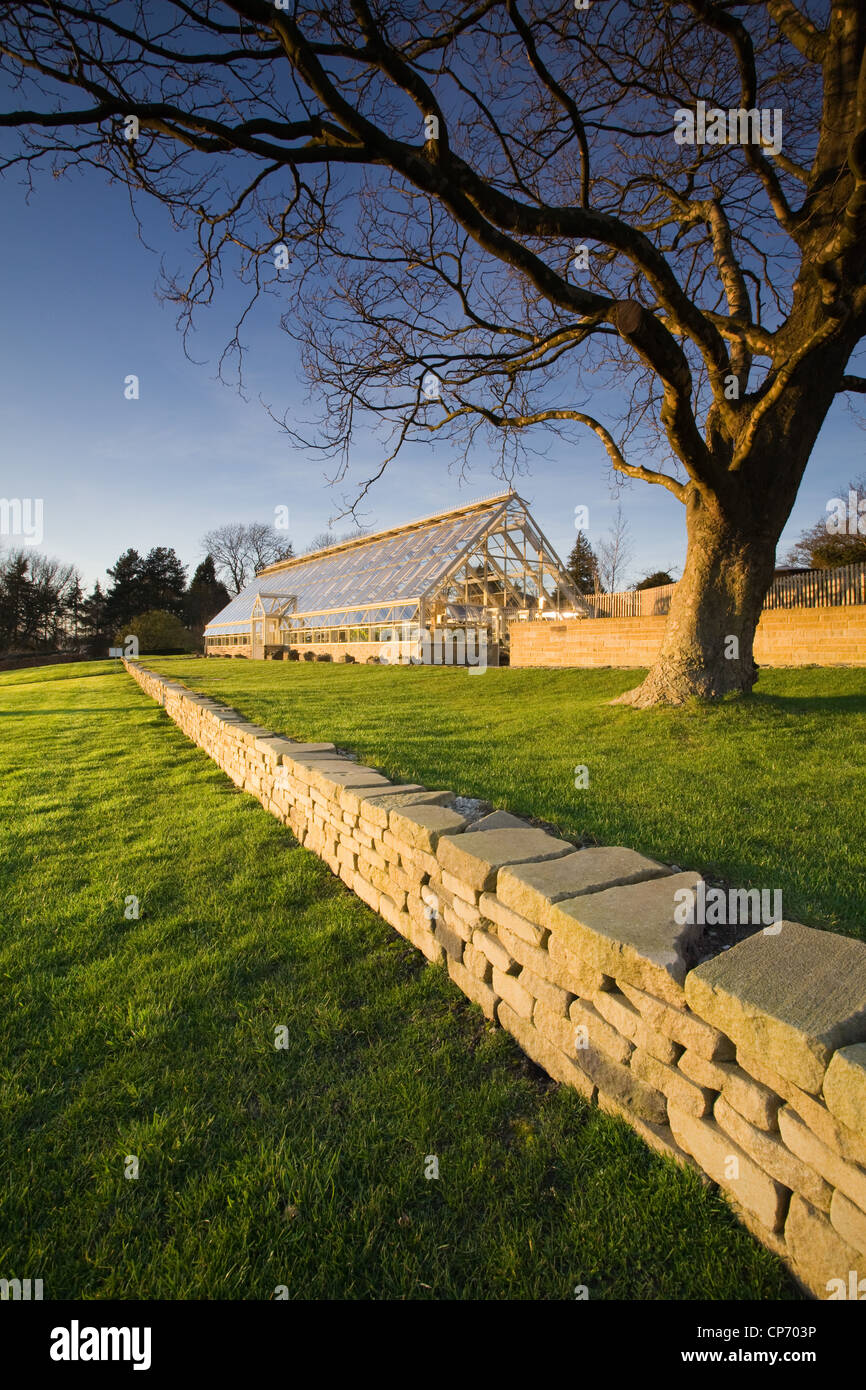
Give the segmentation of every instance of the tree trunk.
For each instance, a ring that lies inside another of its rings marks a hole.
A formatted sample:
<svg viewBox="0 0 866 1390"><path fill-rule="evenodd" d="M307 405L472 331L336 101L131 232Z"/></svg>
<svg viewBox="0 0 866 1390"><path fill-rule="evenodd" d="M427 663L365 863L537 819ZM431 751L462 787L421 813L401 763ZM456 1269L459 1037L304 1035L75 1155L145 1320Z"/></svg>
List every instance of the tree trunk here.
<svg viewBox="0 0 866 1390"><path fill-rule="evenodd" d="M658 658L643 683L615 700L641 708L657 704L681 704L691 697L714 699L727 695L750 693L759 672L753 658L753 641L762 606L773 577L776 545L785 518L782 514L771 523L766 515L756 519L749 504L725 508L713 497L695 490L687 503L688 548L684 573L674 592L668 622Z"/></svg>

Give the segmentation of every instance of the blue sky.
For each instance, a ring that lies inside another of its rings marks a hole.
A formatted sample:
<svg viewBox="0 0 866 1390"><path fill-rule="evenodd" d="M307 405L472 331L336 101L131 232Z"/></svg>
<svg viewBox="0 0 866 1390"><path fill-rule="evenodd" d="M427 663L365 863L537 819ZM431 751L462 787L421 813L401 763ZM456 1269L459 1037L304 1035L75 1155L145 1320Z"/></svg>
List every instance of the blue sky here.
<svg viewBox="0 0 866 1390"><path fill-rule="evenodd" d="M329 487L323 458L292 443L267 414L259 398L306 421L314 416L291 340L278 329L279 301L267 298L247 328L246 399L216 379L217 357L229 338L242 291L227 279L215 308L202 316L191 351L204 366L186 360L173 306L158 302L159 256L141 244L124 189L91 173L58 179L41 174L29 201L12 177L3 183L4 247L0 276L4 328L2 370L3 456L0 495L44 499L44 551L78 565L88 588L129 545L143 552L155 545L173 546L191 570L202 556L201 538L208 529L233 520L273 520L277 506L290 507L290 538L299 550L340 510L341 487ZM555 440L517 484L544 532L564 559L574 541L574 506L589 506L591 542L605 535L616 509L602 446L588 432L575 451ZM448 445L408 449L375 486L365 520L379 530L503 489L482 452L471 458L471 476L462 485L448 467L454 457ZM826 423L778 551L780 560L801 529L823 515L827 499L863 468L864 434L839 400ZM633 537L632 580L658 568L681 567L685 552L684 509L666 491L635 482L620 495ZM147 237L172 269L184 264L186 243L158 207L147 208ZM353 456L354 479L376 469L383 451L372 438L360 442ZM124 378L132 372L140 378L140 400L124 399Z"/></svg>

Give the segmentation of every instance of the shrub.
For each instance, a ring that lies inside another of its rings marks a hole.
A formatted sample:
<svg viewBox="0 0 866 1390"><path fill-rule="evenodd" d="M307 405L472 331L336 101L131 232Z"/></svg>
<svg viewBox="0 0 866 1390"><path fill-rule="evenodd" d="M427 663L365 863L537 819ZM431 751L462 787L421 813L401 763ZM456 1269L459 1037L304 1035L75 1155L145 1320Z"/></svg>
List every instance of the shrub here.
<svg viewBox="0 0 866 1390"><path fill-rule="evenodd" d="M312 651L305 651L303 654L303 661L311 662L316 660L316 654Z"/></svg>
<svg viewBox="0 0 866 1390"><path fill-rule="evenodd" d="M331 654L322 652L316 655L316 660L320 662L331 662L333 659Z"/></svg>
<svg viewBox="0 0 866 1390"><path fill-rule="evenodd" d="M162 610L151 610L135 617L118 629L115 638L116 645L123 646L127 635L134 635L138 640L140 654L169 653L183 653L195 650L197 644L195 639L177 616Z"/></svg>

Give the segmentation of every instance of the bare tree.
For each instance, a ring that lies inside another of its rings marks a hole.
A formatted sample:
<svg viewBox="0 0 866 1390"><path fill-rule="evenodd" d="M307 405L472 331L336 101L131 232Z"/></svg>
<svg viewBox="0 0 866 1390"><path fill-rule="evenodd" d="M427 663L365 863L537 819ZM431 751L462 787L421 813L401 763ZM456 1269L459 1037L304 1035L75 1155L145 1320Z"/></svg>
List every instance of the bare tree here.
<svg viewBox="0 0 866 1390"><path fill-rule="evenodd" d="M607 536L598 545L598 565L599 575L603 588L612 593L622 590L625 586L625 580L633 553L630 526L624 514L620 503Z"/></svg>
<svg viewBox="0 0 866 1390"><path fill-rule="evenodd" d="M251 580L259 569L291 555L293 547L275 529L264 523L229 523L206 533L201 542L203 551L212 556L218 572L235 594L239 593Z"/></svg>
<svg viewBox="0 0 866 1390"><path fill-rule="evenodd" d="M35 0L3 10L0 56L10 98L0 123L20 133L4 164L12 173L89 164L159 199L195 234L195 264L171 289L186 320L217 291L226 250L239 254L252 291L279 294L323 409L315 445L334 450L341 479L358 420L369 414L393 425L394 441L375 478L404 441L447 431L465 456L481 432L499 439L502 471L515 468L530 428L573 438L577 429L593 430L617 472L669 490L685 507L688 554L658 661L630 701L639 705L750 690L756 678L752 639L774 568L775 550L821 426L839 392L866 392L866 378L848 372L866 327L866 10L861 0L621 0L582 11L532 0L475 0L444 7L432 0L291 0L284 9L263 0L167 0L158 7ZM583 408L591 393L612 380L627 383L625 411L603 421ZM229 348L241 363L240 328Z"/></svg>

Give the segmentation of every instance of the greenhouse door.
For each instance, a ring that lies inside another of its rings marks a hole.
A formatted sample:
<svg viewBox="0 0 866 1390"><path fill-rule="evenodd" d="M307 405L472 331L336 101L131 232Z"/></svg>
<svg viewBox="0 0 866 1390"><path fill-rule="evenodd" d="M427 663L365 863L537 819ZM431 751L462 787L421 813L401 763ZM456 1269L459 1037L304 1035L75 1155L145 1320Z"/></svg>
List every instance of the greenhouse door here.
<svg viewBox="0 0 866 1390"><path fill-rule="evenodd" d="M254 619L252 625L251 655L253 659L264 659L263 627L263 621L260 619Z"/></svg>

